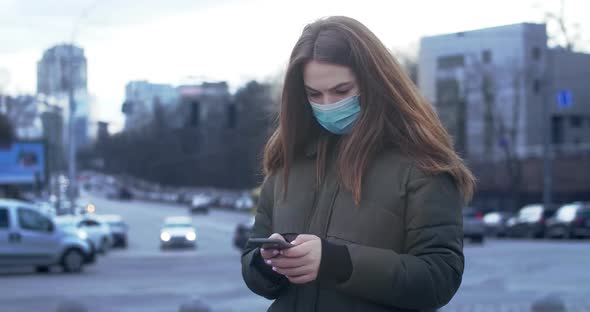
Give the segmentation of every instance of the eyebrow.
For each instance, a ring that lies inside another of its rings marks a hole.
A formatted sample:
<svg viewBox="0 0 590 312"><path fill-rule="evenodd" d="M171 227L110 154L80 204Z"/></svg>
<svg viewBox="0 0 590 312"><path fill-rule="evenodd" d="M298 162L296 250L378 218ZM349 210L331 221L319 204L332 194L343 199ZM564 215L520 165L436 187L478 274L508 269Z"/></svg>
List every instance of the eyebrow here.
<svg viewBox="0 0 590 312"><path fill-rule="evenodd" d="M329 89L329 91L332 91L344 86L354 83L351 81L347 81L349 82L344 82L337 85ZM321 92L319 91L314 89L306 85L305 84L305 88L309 90L307 91L317 92Z"/></svg>

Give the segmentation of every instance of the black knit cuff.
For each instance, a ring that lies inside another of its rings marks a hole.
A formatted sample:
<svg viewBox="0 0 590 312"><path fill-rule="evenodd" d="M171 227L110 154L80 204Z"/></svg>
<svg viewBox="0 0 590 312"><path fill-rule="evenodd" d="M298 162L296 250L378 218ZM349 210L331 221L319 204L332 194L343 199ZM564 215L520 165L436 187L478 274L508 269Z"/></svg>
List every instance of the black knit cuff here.
<svg viewBox="0 0 590 312"><path fill-rule="evenodd" d="M325 280L331 280L340 283L344 282L349 279L352 273L352 263L347 246L334 244L322 239L322 254L318 276L318 279Z"/></svg>

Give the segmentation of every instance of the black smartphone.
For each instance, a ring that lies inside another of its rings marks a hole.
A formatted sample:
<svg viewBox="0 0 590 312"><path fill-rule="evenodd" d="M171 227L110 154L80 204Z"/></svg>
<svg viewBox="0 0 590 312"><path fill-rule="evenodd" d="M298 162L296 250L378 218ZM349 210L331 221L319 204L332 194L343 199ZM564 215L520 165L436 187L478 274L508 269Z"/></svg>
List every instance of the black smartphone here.
<svg viewBox="0 0 590 312"><path fill-rule="evenodd" d="M294 247L294 245L279 239L257 238L250 238L248 241L248 245L260 247L266 249L275 249L279 250L286 249L293 247Z"/></svg>

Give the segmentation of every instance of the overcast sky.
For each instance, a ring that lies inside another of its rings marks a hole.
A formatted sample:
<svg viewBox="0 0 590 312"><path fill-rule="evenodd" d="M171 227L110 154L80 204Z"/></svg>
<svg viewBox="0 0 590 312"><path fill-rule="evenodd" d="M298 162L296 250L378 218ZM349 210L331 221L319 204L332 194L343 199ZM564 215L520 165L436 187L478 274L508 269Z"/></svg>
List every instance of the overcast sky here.
<svg viewBox="0 0 590 312"><path fill-rule="evenodd" d="M357 19L369 27L389 48L403 50L416 50L419 37L524 22L543 22L544 11L558 11L559 0L498 0L494 1L462 0L431 1L421 0L408 1L388 0L379 1L313 0L283 1L273 0L26 0L0 0L0 85L11 94L34 93L36 88L36 65L44 50L58 43L73 41L84 48L88 61L88 90L96 99L96 119L112 121L117 129L124 119L120 112L126 82L139 79L175 84L186 82L192 79L228 80L233 90L248 79L268 79L278 74L285 65L291 50L304 25L320 17L334 15L346 15ZM579 22L586 40L590 34L590 0L567 0L565 15L573 22Z"/></svg>

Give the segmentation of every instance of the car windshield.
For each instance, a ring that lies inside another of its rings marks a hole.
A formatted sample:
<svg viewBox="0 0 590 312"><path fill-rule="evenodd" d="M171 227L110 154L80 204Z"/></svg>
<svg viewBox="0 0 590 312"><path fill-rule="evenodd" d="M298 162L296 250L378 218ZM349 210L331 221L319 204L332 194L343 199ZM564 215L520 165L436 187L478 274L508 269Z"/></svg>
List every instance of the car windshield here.
<svg viewBox="0 0 590 312"><path fill-rule="evenodd" d="M163 226L167 228L177 228L192 227L192 224L188 223L167 223Z"/></svg>

